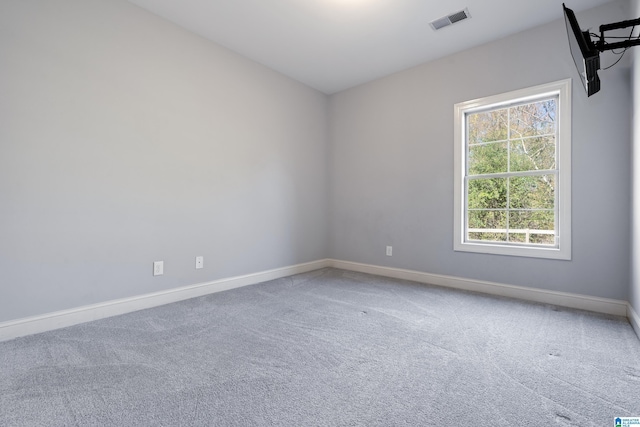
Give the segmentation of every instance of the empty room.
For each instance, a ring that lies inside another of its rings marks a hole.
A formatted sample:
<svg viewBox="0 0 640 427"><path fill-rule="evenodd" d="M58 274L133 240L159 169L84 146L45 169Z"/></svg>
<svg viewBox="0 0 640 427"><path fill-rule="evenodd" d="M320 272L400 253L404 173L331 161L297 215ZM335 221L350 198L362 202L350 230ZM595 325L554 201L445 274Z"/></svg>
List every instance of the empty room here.
<svg viewBox="0 0 640 427"><path fill-rule="evenodd" d="M39 426L640 426L640 46L640 0L523 1L357 0L0 0L0 426Z"/></svg>

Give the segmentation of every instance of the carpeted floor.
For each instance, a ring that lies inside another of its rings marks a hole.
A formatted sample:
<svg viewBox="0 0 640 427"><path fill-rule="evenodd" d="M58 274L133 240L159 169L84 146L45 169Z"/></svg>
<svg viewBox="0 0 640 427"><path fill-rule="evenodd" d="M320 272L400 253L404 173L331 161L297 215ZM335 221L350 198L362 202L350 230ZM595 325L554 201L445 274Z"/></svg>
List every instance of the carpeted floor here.
<svg viewBox="0 0 640 427"><path fill-rule="evenodd" d="M325 269L130 314L0 343L0 426L140 426L145 425L252 426L612 426L615 416L640 416L640 343L626 319L464 292L333 269Z"/></svg>

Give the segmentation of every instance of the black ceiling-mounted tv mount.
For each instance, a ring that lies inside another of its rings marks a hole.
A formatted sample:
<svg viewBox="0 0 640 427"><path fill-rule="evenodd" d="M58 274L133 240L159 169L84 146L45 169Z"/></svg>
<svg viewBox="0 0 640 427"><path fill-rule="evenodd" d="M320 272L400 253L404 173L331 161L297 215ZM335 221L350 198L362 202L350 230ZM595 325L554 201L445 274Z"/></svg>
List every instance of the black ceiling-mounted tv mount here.
<svg viewBox="0 0 640 427"><path fill-rule="evenodd" d="M597 72L600 68L600 52L618 49L627 49L634 46L640 45L640 38L629 36L626 40L617 42L610 43L606 41L605 32L608 31L627 28L631 27L633 33L633 27L640 25L640 18L602 25L599 27L600 33L599 39L594 42L591 38L592 34L588 31L582 31L572 10L566 7L563 2L564 13L571 53L588 96L591 96L600 90L600 81Z"/></svg>

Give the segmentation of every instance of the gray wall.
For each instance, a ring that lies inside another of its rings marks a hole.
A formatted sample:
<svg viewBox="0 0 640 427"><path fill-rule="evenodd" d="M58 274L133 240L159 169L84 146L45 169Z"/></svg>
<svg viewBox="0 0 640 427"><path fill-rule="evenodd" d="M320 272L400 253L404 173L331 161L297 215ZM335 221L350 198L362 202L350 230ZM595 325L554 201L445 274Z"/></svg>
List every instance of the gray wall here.
<svg viewBox="0 0 640 427"><path fill-rule="evenodd" d="M632 224L631 279L629 300L636 313L640 313L640 55L639 48L633 49L632 72L633 99L632 154ZM640 0L631 0L631 11L630 15L633 17L640 17Z"/></svg>
<svg viewBox="0 0 640 427"><path fill-rule="evenodd" d="M602 73L603 91L589 100L577 83L562 20L331 96L326 96L185 31L122 0L0 1L0 322L115 299L325 258L326 257L627 300L630 280L630 92L629 69L622 64ZM574 78L573 117L573 260L567 262L453 252L453 103L569 77ZM579 14L581 25L592 26L627 18L624 1ZM634 246L632 302L640 308L639 251ZM165 276L151 277L152 261L165 260ZM634 210L635 242L640 236L639 207ZM194 256L205 256L205 270L194 270ZM394 245L394 257L384 256L385 245ZM640 163L635 150L636 183Z"/></svg>
<svg viewBox="0 0 640 427"><path fill-rule="evenodd" d="M327 104L326 96L179 28L122 0L10 0L0 2L0 322L28 316L321 259L326 256L327 216L326 156ZM152 278L152 261L165 260L165 276ZM194 270L194 256L205 256L205 270Z"/></svg>
<svg viewBox="0 0 640 427"><path fill-rule="evenodd" d="M587 100L569 53L564 21L560 19L552 23L330 96L330 254L332 258L517 285L627 300L629 287L630 161L630 89L629 68L623 64L601 73L603 91ZM573 78L573 212L573 260L561 261L453 252L453 107L455 103L562 79ZM584 28L629 18L625 1L609 4L577 15ZM385 245L393 245L393 257L385 257ZM603 57L603 67L612 61Z"/></svg>

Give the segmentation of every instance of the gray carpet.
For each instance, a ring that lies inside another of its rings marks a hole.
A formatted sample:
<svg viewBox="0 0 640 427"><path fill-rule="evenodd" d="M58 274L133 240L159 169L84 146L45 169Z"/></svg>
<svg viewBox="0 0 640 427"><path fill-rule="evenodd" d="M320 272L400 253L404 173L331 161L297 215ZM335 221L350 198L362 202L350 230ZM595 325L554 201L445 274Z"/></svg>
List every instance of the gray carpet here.
<svg viewBox="0 0 640 427"><path fill-rule="evenodd" d="M640 416L640 343L626 319L469 293L333 269L325 269L130 314L0 343L0 426L139 426L144 425L263 426L613 426L614 416Z"/></svg>

